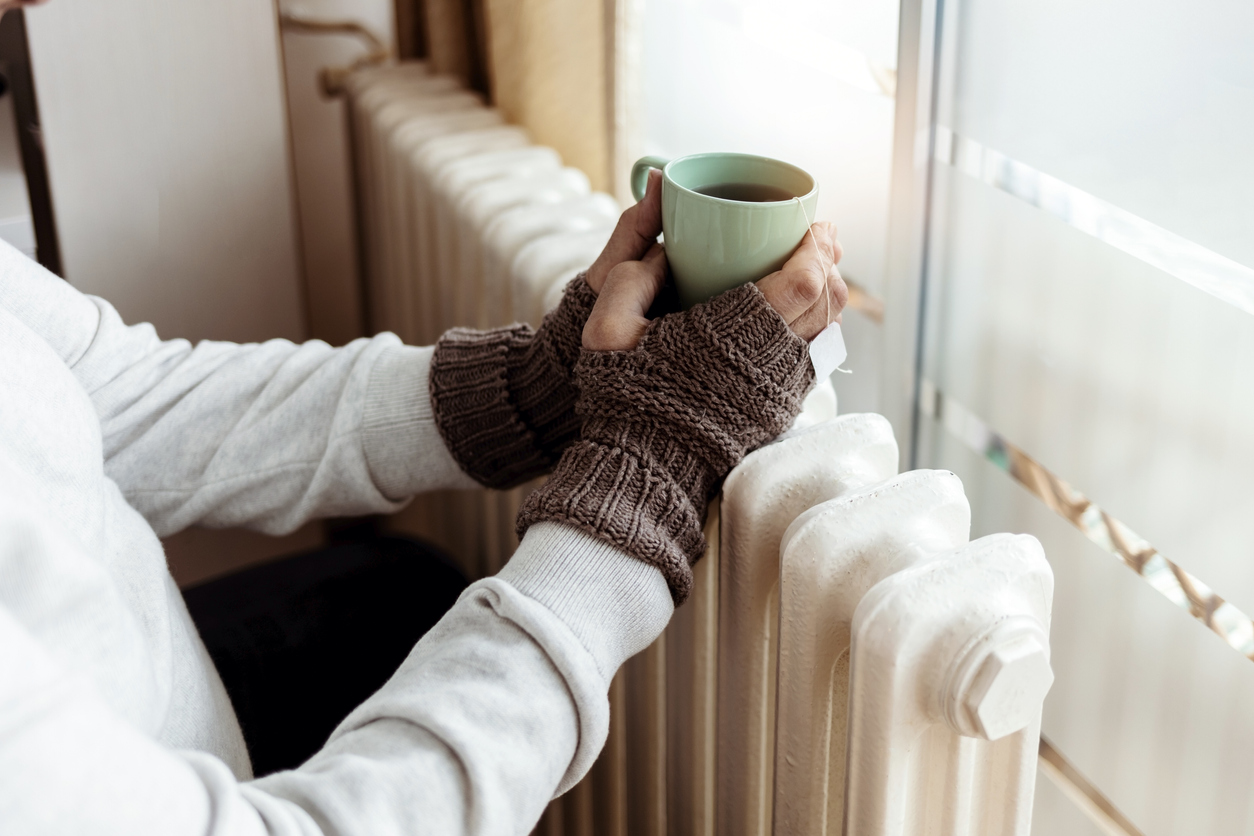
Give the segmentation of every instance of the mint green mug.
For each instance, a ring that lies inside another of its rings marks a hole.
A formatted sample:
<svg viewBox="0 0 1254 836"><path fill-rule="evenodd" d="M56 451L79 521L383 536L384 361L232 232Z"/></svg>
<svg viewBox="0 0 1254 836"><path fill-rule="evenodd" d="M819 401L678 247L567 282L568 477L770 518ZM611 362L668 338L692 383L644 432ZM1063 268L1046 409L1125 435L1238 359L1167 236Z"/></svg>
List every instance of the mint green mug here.
<svg viewBox="0 0 1254 836"><path fill-rule="evenodd" d="M670 160L650 155L637 160L631 172L631 189L638 202L644 195L649 168L662 169L662 220L666 253L682 305L685 309L744 283L757 280L781 268L802 241L817 208L818 188L813 176L797 166L766 157L733 153L703 153Z"/></svg>

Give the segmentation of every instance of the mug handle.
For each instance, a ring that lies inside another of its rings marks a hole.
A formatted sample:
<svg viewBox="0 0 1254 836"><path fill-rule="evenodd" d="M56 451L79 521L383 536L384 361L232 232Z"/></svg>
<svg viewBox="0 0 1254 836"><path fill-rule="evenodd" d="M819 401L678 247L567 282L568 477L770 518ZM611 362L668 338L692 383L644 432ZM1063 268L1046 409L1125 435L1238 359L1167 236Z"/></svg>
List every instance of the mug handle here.
<svg viewBox="0 0 1254 836"><path fill-rule="evenodd" d="M630 177L631 192L638 203L644 197L647 184L647 171L652 168L663 169L671 161L663 157L650 155L640 158L633 166Z"/></svg>

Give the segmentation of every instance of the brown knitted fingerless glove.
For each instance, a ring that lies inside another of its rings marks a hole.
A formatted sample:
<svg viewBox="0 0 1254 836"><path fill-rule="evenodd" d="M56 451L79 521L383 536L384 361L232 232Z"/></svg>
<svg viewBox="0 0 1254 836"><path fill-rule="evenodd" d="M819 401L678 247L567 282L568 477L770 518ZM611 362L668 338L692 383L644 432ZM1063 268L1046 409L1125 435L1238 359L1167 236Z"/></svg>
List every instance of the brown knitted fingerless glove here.
<svg viewBox="0 0 1254 836"><path fill-rule="evenodd" d="M655 319L633 351L582 352L574 372L581 395L576 411L584 418L581 439L568 448L548 482L527 498L517 521L519 535L536 522L551 520L575 526L662 570L677 606L685 600L692 586L691 566L705 551L703 528L707 505L724 476L747 452L784 431L796 415L814 379L806 342L794 334L753 284L746 284L684 312Z"/></svg>
<svg viewBox="0 0 1254 836"><path fill-rule="evenodd" d="M580 352L583 327L597 298L581 274L568 285L559 306L548 314L537 331L522 323L486 331L458 328L446 332L436 345L429 381L432 408L440 433L453 456L469 475L488 488L510 488L549 471L566 447L578 437L580 422L574 411L578 393L572 381L572 370Z"/></svg>

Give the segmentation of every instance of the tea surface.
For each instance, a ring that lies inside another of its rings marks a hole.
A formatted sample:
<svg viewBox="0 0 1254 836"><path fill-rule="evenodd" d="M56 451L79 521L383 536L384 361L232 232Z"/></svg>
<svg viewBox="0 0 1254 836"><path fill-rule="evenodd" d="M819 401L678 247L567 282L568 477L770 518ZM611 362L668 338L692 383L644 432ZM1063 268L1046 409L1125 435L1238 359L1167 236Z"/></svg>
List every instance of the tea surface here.
<svg viewBox="0 0 1254 836"><path fill-rule="evenodd" d="M776 186L747 183L721 183L704 186L693 189L697 193L717 198L743 202L774 202L792 200L795 196L788 190Z"/></svg>

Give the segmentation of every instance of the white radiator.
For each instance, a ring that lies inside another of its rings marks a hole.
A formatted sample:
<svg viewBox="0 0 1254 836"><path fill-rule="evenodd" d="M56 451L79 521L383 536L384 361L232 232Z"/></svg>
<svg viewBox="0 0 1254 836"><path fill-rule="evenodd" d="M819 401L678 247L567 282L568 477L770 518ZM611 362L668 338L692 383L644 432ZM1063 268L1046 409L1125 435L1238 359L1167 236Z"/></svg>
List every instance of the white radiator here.
<svg viewBox="0 0 1254 836"><path fill-rule="evenodd" d="M758 836L794 834L985 836L1029 833L1041 705L1051 682L1048 635L1053 576L1037 541L1027 536L994 535L969 543L970 510L957 477L932 470L896 475L898 450L889 423L878 415L836 415L835 396L827 382L812 394L792 431L749 456L730 474L706 524L710 549L695 569L695 591L657 643L627 663L611 688L611 730L606 749L587 779L551 805L537 830L565 836ZM592 262L608 238L620 209L611 197L590 191L588 180L454 82L414 64L364 71L349 79L349 96L369 313L374 330L393 330L410 343L431 343L449 326L539 322L569 279ZM512 523L525 488L503 493L461 493L420 498L406 524L451 549L472 578L495 572L516 546Z"/></svg>

